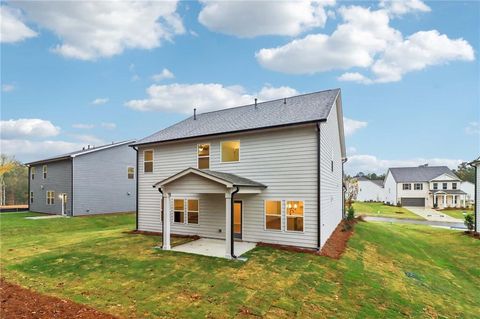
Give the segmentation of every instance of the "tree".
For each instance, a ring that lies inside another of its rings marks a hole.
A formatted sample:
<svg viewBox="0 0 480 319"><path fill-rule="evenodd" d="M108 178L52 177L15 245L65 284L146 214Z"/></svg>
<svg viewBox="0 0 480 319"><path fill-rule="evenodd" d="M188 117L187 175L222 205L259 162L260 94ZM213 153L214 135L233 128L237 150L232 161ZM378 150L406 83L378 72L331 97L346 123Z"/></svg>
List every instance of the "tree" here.
<svg viewBox="0 0 480 319"><path fill-rule="evenodd" d="M345 181L345 188L346 186L345 195L345 203L347 207L351 207L353 202L356 198L358 194L358 184L357 179L353 178L346 178Z"/></svg>
<svg viewBox="0 0 480 319"><path fill-rule="evenodd" d="M467 162L462 162L464 163L459 164L457 169L456 170L454 169L453 171L460 179L464 181L468 181L472 183L475 183L475 171L474 167L470 166Z"/></svg>
<svg viewBox="0 0 480 319"><path fill-rule="evenodd" d="M0 177L1 195L0 201L1 205L5 205L9 204L13 205L20 204L28 204L28 168L13 157L2 154L0 156Z"/></svg>

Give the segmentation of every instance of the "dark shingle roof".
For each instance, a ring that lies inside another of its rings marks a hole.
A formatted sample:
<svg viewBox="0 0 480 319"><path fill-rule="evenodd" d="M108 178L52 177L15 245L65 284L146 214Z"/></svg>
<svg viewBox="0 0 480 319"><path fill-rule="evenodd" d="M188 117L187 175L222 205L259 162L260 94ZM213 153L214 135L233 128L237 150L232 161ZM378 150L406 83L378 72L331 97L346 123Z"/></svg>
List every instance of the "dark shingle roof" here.
<svg viewBox="0 0 480 319"><path fill-rule="evenodd" d="M413 167L391 168L389 169L397 183L406 182L426 182L431 180L443 174L448 174L458 178L447 166L422 166L418 167Z"/></svg>
<svg viewBox="0 0 480 319"><path fill-rule="evenodd" d="M286 102L284 105L284 99L262 102L258 103L257 107L253 104L210 112L198 114L195 121L193 116L140 140L132 145L136 145L182 139L194 137L272 127L326 120L327 117L341 89L328 90L286 98Z"/></svg>
<svg viewBox="0 0 480 319"><path fill-rule="evenodd" d="M438 193L457 194L467 194L464 191L460 190L456 189L458 190L444 190L438 189L440 190L429 190L429 192L433 194Z"/></svg>
<svg viewBox="0 0 480 319"><path fill-rule="evenodd" d="M224 180L231 183L236 186L241 186L260 187L266 187L264 184L245 178L234 174L215 171L207 170L202 170L203 172L213 176Z"/></svg>

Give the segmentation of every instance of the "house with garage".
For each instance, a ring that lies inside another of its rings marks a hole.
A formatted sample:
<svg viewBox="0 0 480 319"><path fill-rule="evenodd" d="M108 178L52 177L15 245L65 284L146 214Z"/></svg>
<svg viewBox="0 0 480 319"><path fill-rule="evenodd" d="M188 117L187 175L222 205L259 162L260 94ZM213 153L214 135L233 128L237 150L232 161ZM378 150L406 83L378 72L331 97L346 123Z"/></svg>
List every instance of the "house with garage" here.
<svg viewBox="0 0 480 319"><path fill-rule="evenodd" d="M384 202L385 200L385 196L384 191L383 180L375 179L370 179L364 176L356 177L358 188L358 193L356 199L358 201L367 202L365 201Z"/></svg>
<svg viewBox="0 0 480 319"><path fill-rule="evenodd" d="M29 210L35 212L71 216L98 214L135 211L136 205L136 153L128 145L134 141L130 140L96 147L87 147L77 151L27 163L29 176Z"/></svg>
<svg viewBox="0 0 480 319"><path fill-rule="evenodd" d="M225 240L225 258L235 258L235 241L261 242L317 249L322 248L343 217L343 195L342 182L345 148L341 94L340 89L329 90L258 103L199 114L194 111L193 115L184 120L132 144L137 151L138 179L138 197L137 230L163 233L163 249L170 250L170 234L190 235Z"/></svg>
<svg viewBox="0 0 480 319"><path fill-rule="evenodd" d="M416 167L409 167L389 168L386 175L384 183L385 202L395 205L424 207L442 209L450 207L465 207L467 204L467 194L461 190L461 185L462 181L446 166L434 166L423 165Z"/></svg>
<svg viewBox="0 0 480 319"><path fill-rule="evenodd" d="M475 181L474 200L475 204L474 208L475 216L475 232L480 232L480 157L478 157L478 158L469 164L475 168Z"/></svg>

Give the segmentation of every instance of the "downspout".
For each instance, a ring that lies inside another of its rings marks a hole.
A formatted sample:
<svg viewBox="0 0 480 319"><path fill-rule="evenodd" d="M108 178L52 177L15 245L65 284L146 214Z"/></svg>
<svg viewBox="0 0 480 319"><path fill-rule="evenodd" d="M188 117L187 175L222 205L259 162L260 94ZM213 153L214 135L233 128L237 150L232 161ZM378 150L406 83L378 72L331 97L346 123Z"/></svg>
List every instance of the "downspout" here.
<svg viewBox="0 0 480 319"><path fill-rule="evenodd" d="M31 188L30 190L31 184L31 168L28 164L28 197L27 195L28 203L28 211L30 211L30 206L31 200L30 195L31 197ZM7 204L5 203L4 203L2 204Z"/></svg>
<svg viewBox="0 0 480 319"><path fill-rule="evenodd" d="M135 170L136 186L136 191L135 189L136 197L135 201L136 223L135 230L138 230L138 203L139 191L138 187L139 183L138 176L139 176L138 171L139 166L138 161L138 148L134 146L131 147L136 151L136 166ZM162 222L162 226L163 228L163 224Z"/></svg>
<svg viewBox="0 0 480 319"><path fill-rule="evenodd" d="M234 260L235 259L238 257L234 254L234 195L239 192L239 188L238 186L234 186L236 187L236 190L231 193L231 226L230 224L231 230L231 239L230 237L231 243L231 256Z"/></svg>
<svg viewBox="0 0 480 319"><path fill-rule="evenodd" d="M160 213L162 228L162 238L163 238L164 230L164 215L163 217L164 211L164 194L160 186L158 189L158 191L162 194L161 205L161 209ZM162 240L162 247L163 245L163 239Z"/></svg>
<svg viewBox="0 0 480 319"><path fill-rule="evenodd" d="M320 122L316 122L317 134L317 250L320 251L321 247L321 202L320 198L321 194L321 165L320 161L321 157L321 145Z"/></svg>
<svg viewBox="0 0 480 319"><path fill-rule="evenodd" d="M72 155L71 160L71 215L73 218L74 214L74 158Z"/></svg>

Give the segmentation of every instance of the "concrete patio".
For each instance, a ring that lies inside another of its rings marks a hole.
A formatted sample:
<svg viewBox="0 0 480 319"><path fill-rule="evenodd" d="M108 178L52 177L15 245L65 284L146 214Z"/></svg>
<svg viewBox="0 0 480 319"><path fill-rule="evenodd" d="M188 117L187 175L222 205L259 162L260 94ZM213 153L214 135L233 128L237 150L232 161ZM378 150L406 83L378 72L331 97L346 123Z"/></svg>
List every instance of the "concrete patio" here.
<svg viewBox="0 0 480 319"><path fill-rule="evenodd" d="M197 240L173 247L170 249L173 251L188 253L213 257L226 258L225 253L225 240L217 239L202 238ZM238 257L255 248L256 244L248 242L235 241L234 246L235 255Z"/></svg>

